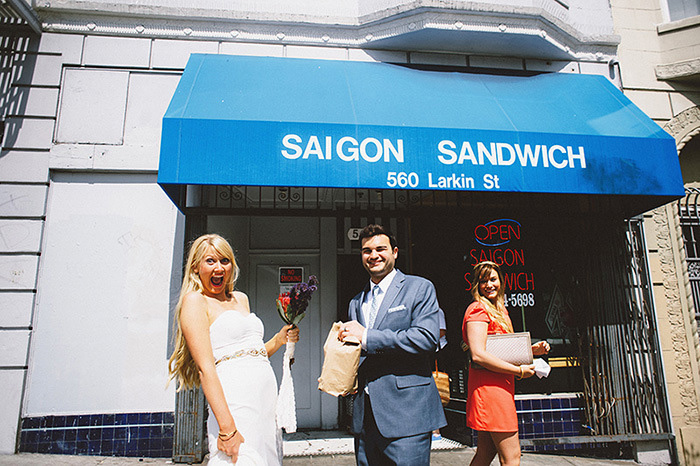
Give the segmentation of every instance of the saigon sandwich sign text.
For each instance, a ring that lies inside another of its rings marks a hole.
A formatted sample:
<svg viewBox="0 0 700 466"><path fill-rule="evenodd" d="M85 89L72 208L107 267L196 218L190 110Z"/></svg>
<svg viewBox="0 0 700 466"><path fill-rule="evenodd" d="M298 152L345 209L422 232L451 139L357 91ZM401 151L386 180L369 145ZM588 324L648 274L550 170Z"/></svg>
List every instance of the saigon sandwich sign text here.
<svg viewBox="0 0 700 466"><path fill-rule="evenodd" d="M330 136L311 135L306 139L297 134L287 134L282 139L283 149L279 152L284 159L326 163L339 162L376 164L372 171L385 172L385 187L392 188L471 190L477 188L477 180L471 175L476 167L505 167L509 166L538 168L567 169L586 168L585 152L583 145L576 148L571 146L536 144L511 144L503 142L481 142L442 140L437 143L434 152L435 167L422 172L410 171L411 164L406 162L404 139L391 140L368 137L359 141L350 135L335 140ZM484 190L501 189L501 182L498 172L483 173L478 183ZM444 171L444 166L454 166L449 174ZM387 166L393 167L402 166L394 170L383 168Z"/></svg>

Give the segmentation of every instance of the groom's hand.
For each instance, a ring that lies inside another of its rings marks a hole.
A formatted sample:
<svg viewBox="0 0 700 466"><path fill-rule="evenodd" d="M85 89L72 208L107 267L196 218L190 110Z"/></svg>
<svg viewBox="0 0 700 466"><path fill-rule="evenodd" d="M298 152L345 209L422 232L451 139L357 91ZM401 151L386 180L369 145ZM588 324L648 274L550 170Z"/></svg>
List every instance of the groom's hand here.
<svg viewBox="0 0 700 466"><path fill-rule="evenodd" d="M360 323L354 320L345 323L341 325L338 335L338 339L343 342L348 336L352 336L356 337L358 341L362 341L362 339L365 329Z"/></svg>

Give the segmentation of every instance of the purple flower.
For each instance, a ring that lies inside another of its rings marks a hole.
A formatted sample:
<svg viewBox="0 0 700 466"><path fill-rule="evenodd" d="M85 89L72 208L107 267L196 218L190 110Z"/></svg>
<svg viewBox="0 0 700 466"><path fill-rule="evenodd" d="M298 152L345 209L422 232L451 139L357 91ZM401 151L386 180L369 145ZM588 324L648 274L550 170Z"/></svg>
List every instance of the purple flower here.
<svg viewBox="0 0 700 466"><path fill-rule="evenodd" d="M282 320L288 324L297 325L303 317L313 293L317 290L319 281L316 276L311 275L307 283L303 282L294 285L289 292L280 294L277 300L277 308Z"/></svg>

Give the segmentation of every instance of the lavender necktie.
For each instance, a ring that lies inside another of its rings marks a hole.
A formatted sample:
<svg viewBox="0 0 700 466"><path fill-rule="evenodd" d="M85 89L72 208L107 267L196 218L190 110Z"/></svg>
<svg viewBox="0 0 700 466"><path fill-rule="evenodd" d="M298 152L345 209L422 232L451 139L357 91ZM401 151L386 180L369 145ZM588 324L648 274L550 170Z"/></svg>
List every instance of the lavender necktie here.
<svg viewBox="0 0 700 466"><path fill-rule="evenodd" d="M379 301L378 296L381 290L378 284L373 286L372 291L372 299L370 305L369 317L368 324L368 328L372 328L374 324L377 314L379 305Z"/></svg>

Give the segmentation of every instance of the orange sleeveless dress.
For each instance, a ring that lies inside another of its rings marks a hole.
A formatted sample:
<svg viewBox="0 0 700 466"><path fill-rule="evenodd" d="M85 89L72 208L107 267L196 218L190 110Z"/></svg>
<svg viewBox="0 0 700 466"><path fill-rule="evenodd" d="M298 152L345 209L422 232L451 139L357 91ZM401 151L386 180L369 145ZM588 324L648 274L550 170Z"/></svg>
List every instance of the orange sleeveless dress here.
<svg viewBox="0 0 700 466"><path fill-rule="evenodd" d="M477 431L500 432L518 432L518 422L514 399L514 376L495 372L486 369L470 367L468 382L466 413L466 420L467 426ZM491 319L481 303L475 301L466 310L462 326L463 340L468 343L467 336L467 322L471 321L488 322L487 334L500 334L507 333L500 324Z"/></svg>

